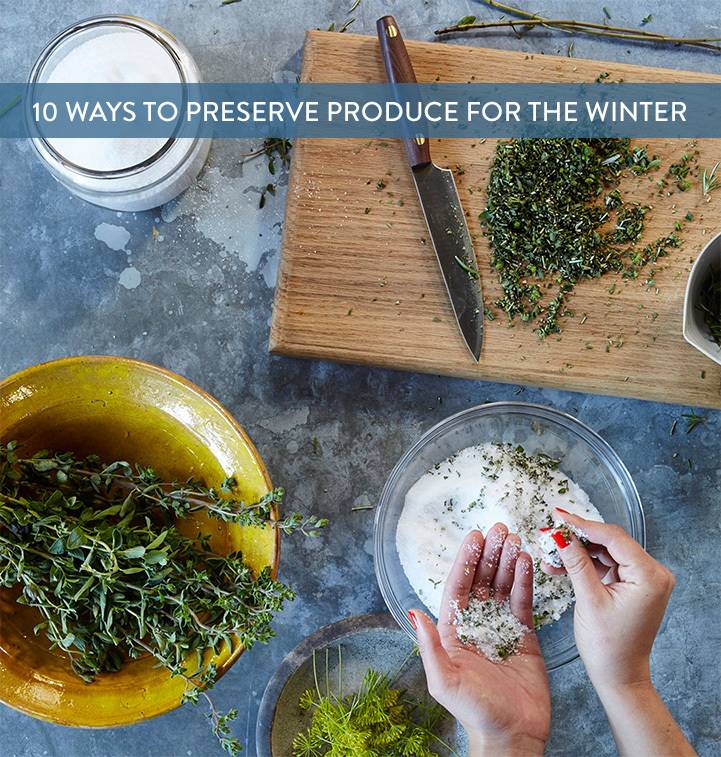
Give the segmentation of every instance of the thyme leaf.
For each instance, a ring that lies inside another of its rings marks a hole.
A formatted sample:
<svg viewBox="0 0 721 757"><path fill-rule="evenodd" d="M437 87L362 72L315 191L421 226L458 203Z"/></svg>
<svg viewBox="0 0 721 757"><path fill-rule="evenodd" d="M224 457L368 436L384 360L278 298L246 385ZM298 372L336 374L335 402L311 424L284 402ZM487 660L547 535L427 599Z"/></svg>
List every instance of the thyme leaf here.
<svg viewBox="0 0 721 757"><path fill-rule="evenodd" d="M699 415L694 412L683 414L682 413L682 417L686 420L686 434L690 433L697 427L705 422L705 417Z"/></svg>
<svg viewBox="0 0 721 757"><path fill-rule="evenodd" d="M702 187L703 195L706 196L721 186L721 181L717 174L717 170L719 166L719 162L716 162L714 166L709 171L704 167L702 174Z"/></svg>

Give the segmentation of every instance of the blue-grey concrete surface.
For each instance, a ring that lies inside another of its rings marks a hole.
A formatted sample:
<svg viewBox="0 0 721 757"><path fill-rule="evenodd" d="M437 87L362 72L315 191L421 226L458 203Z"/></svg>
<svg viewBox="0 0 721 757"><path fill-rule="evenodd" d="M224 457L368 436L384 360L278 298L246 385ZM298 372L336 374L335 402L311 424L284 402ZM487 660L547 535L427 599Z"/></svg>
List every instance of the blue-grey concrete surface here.
<svg viewBox="0 0 721 757"><path fill-rule="evenodd" d="M283 545L282 576L297 588L300 598L277 619L277 639L245 655L215 690L219 706L240 708L236 731L253 756L256 708L268 679L285 654L310 632L342 617L383 609L371 558L372 511L351 511L354 503L374 501L395 461L423 430L455 411L486 401L516 398L548 404L575 415L602 434L621 455L638 485L647 513L649 550L676 572L678 584L654 653L654 678L677 719L703 756L721 754L721 588L718 553L721 530L720 412L703 412L706 422L688 435L683 432L683 407L285 359L267 354L269 324L282 227L284 190L258 211L258 196L267 179L262 162L241 165L240 153L253 147L240 142L216 142L201 182L177 202L153 212L120 215L82 203L54 182L24 143L0 144L0 378L40 361L71 354L112 353L145 359L182 373L217 396L246 426L267 462L274 481L287 487L291 503L329 516L334 524L322 540L287 539ZM148 17L170 29L189 46L207 80L264 80L294 76L299 70L304 29L343 23L351 0L244 0L221 8L220 0L77 0L71 3L28 0L2 3L0 81L23 81L45 42L70 22L95 14L118 11ZM98 731L71 730L42 723L0 706L0 754L21 757L161 757L217 755L202 708L188 706L147 723L122 729ZM555 723L547 753L557 755L613 754L609 728L579 661L551 675ZM362 0L352 30L372 34L377 16L394 13L408 38L432 39L432 30L471 13L490 20L498 14L471 0ZM648 29L698 36L721 35L717 0L627 3L605 0L614 22L637 27L644 16L654 14ZM574 55L721 73L721 57L709 53L617 43L576 36ZM464 42L538 53L565 54L570 37L537 30L522 40L503 32ZM550 15L604 21L601 0L537 0L532 7ZM668 431L676 418L680 425L673 437Z"/></svg>

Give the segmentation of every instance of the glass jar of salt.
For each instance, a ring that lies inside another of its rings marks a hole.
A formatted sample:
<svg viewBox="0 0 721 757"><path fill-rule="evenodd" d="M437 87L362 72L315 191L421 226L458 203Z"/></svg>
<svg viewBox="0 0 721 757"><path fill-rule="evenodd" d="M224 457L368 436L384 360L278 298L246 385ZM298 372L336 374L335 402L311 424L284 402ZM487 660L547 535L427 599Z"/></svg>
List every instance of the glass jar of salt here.
<svg viewBox="0 0 721 757"><path fill-rule="evenodd" d="M76 195L94 204L120 211L137 211L150 209L169 201L189 187L198 175L208 155L211 140L198 138L45 138L38 136L31 141L41 159L54 177ZM201 81L200 72L188 50L164 29L151 22L134 17L111 15L94 17L77 23L63 31L48 44L33 67L29 84L58 83L166 83L195 84Z"/></svg>

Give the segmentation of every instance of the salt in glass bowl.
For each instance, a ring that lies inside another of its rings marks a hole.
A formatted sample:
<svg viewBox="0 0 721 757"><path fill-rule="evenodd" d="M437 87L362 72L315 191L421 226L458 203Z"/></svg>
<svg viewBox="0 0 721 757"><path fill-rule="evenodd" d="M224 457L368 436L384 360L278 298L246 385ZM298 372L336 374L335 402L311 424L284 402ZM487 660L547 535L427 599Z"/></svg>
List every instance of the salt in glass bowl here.
<svg viewBox="0 0 721 757"><path fill-rule="evenodd" d="M386 481L376 512L374 538L375 573L385 602L398 624L414 639L415 634L408 618L408 609L425 607L408 582L396 551L396 530L408 490L432 467L465 448L486 443L509 443L523 446L528 454L544 453L560 460L559 469L584 489L606 522L620 524L640 545L645 546L645 519L639 495L628 471L616 453L599 435L571 416L551 408L522 402L496 402L468 409L448 418L427 431L401 458ZM574 660L578 656L573 635L573 610L572 606L554 623L542 627L538 634L548 671L554 670Z"/></svg>

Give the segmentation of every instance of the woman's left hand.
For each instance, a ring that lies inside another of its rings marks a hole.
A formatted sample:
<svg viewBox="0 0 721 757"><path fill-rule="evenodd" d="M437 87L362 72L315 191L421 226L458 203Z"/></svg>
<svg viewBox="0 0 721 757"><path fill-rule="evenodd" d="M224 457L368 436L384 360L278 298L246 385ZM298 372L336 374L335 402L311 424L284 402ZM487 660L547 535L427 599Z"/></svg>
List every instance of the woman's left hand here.
<svg viewBox="0 0 721 757"><path fill-rule="evenodd" d="M415 627L430 694L462 723L469 736L472 757L488 754L519 755L541 755L550 730L550 696L545 665L532 623L533 569L531 557L520 550L520 539L502 524L495 524L484 538L480 531L473 531L465 538L445 585L438 628L429 617L419 610L412 610L409 614ZM482 599L509 600L511 611L528 629L517 653L499 663L492 662L473 646L462 643L457 637L454 621L457 608L464 609L473 596Z"/></svg>

